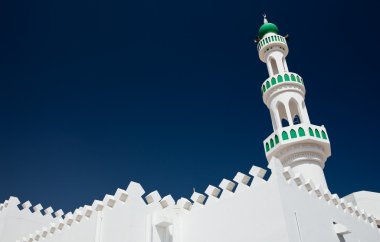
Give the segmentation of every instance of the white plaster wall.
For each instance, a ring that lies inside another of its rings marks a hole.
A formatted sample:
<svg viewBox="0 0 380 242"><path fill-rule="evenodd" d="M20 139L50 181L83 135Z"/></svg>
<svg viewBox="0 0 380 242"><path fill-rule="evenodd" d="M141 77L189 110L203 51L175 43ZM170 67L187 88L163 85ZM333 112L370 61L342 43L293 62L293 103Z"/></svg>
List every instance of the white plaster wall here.
<svg viewBox="0 0 380 242"><path fill-rule="evenodd" d="M88 219L84 219L80 222L75 222L70 226L66 225L62 231L58 230L53 234L51 234L46 238L42 241L49 242L99 242L98 238L97 229L100 218L100 213L102 212L97 212L92 216Z"/></svg>
<svg viewBox="0 0 380 242"><path fill-rule="evenodd" d="M282 213L282 207L278 191L272 178L266 183L256 184L256 186L251 187L244 191L234 194L230 197L226 196L218 201L202 208L193 209L189 214L183 216L181 225L182 229L182 238L181 242L208 242L212 241L219 242L227 242L264 241L268 242L275 241L288 241L286 228Z"/></svg>
<svg viewBox="0 0 380 242"><path fill-rule="evenodd" d="M289 235L290 241L325 242L339 242L339 239L334 230L333 221L342 224L348 228L351 233L343 236L346 242L356 242L360 241L364 242L373 242L380 241L380 234L378 229L371 224L356 216L344 211L339 205L335 205L332 201L327 202L323 196L318 198L314 191L308 192L304 185L298 186L292 179L288 185L281 173L276 175L280 178L277 179L280 198L283 205L287 229Z"/></svg>
<svg viewBox="0 0 380 242"><path fill-rule="evenodd" d="M29 235L31 233L45 225L58 220L60 218L54 218L51 214L44 215L39 211L31 212L28 208L20 210L18 206L20 202L17 198L11 197L7 203L7 207L3 209L0 213L0 242L13 242L21 238L21 236Z"/></svg>

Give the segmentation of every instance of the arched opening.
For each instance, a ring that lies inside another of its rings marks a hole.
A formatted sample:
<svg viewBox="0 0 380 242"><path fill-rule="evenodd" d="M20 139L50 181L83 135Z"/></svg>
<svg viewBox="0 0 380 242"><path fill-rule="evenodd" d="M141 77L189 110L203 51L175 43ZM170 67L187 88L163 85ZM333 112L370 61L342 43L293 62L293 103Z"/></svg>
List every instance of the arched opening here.
<svg viewBox="0 0 380 242"><path fill-rule="evenodd" d="M270 139L270 148L273 148L274 147L274 143L273 139Z"/></svg>
<svg viewBox="0 0 380 242"><path fill-rule="evenodd" d="M268 152L270 150L269 145L270 144L266 143L266 152Z"/></svg>
<svg viewBox="0 0 380 242"><path fill-rule="evenodd" d="M266 88L269 89L270 87L270 82L268 81L266 81Z"/></svg>
<svg viewBox="0 0 380 242"><path fill-rule="evenodd" d="M294 74L291 74L291 80L294 82L296 82L296 78L295 78Z"/></svg>
<svg viewBox="0 0 380 242"><path fill-rule="evenodd" d="M320 133L317 129L315 129L315 133L316 137L321 138Z"/></svg>
<svg viewBox="0 0 380 242"><path fill-rule="evenodd" d="M282 140L288 140L289 139L288 135L286 131L283 131L282 134Z"/></svg>
<svg viewBox="0 0 380 242"><path fill-rule="evenodd" d="M276 79L277 78L273 77L272 76L271 81L272 86L275 85L276 85Z"/></svg>
<svg viewBox="0 0 380 242"><path fill-rule="evenodd" d="M284 77L285 81L290 81L289 75L287 74L285 74Z"/></svg>
<svg viewBox="0 0 380 242"><path fill-rule="evenodd" d="M313 132L312 128L309 128L309 134L310 136L314 136L314 132Z"/></svg>
<svg viewBox="0 0 380 242"><path fill-rule="evenodd" d="M278 144L279 143L279 139L277 135L275 135L275 144Z"/></svg>
<svg viewBox="0 0 380 242"><path fill-rule="evenodd" d="M278 84L279 83L283 82L283 79L281 75L278 75L277 80Z"/></svg>
<svg viewBox="0 0 380 242"><path fill-rule="evenodd" d="M277 64L274 58L273 59L272 57L270 61L273 72L273 75L275 75L279 73L278 69Z"/></svg>
<svg viewBox="0 0 380 242"><path fill-rule="evenodd" d="M325 131L322 131L322 138L326 140L327 140L327 136Z"/></svg>
<svg viewBox="0 0 380 242"><path fill-rule="evenodd" d="M297 135L295 130L293 128L292 130L291 128L290 133L291 138L297 138Z"/></svg>
<svg viewBox="0 0 380 242"><path fill-rule="evenodd" d="M302 120L300 118L300 114L299 110L298 103L293 97L289 102L289 107L291 115L293 122L294 125L300 124Z"/></svg>
<svg viewBox="0 0 380 242"><path fill-rule="evenodd" d="M282 102L278 102L277 107L278 112L281 125L281 127L285 127L289 126L289 121L288 123L286 111L284 104Z"/></svg>
<svg viewBox="0 0 380 242"><path fill-rule="evenodd" d="M305 133L304 129L300 127L298 130L299 137L301 137L305 136Z"/></svg>

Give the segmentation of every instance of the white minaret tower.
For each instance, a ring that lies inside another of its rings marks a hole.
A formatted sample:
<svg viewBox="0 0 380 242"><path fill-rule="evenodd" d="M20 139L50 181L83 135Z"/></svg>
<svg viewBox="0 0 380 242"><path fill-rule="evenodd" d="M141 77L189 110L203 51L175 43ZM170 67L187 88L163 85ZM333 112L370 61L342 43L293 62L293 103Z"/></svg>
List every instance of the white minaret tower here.
<svg viewBox="0 0 380 242"><path fill-rule="evenodd" d="M264 23L259 30L259 35L257 39L257 46L260 60L266 63L269 74L269 78L264 81L261 88L263 100L270 112L274 132L269 137L264 140L264 148L268 162L274 157L278 158L284 165L292 167L294 171L302 174L304 178L312 180L314 184L327 189L327 186L323 170L326 160L331 154L330 144L325 127L311 124L305 103L305 88L303 80L297 73L289 72L286 60L289 51L286 40L287 38L280 35L277 26L268 22L264 14Z"/></svg>

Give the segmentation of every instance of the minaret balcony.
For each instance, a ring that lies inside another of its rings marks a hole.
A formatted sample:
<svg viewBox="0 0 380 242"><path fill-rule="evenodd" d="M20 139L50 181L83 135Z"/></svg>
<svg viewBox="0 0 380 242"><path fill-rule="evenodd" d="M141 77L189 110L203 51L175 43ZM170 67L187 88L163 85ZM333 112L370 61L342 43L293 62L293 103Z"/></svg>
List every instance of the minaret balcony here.
<svg viewBox="0 0 380 242"><path fill-rule="evenodd" d="M259 51L263 48L268 47L270 44L275 43L279 43L286 44L286 40L283 36L275 34L270 35L262 39L258 42L257 47L258 51Z"/></svg>
<svg viewBox="0 0 380 242"><path fill-rule="evenodd" d="M281 128L280 128L275 131L267 138L263 142L266 155L267 158L271 158L275 154L279 152L283 149L291 146L297 144L316 144L322 148L327 157L331 155L331 151L329 139L326 130L324 126L318 126L310 124L299 124Z"/></svg>
<svg viewBox="0 0 380 242"><path fill-rule="evenodd" d="M268 53L272 50L278 50L284 53L284 56L288 56L287 55L289 51L286 40L283 36L271 33L267 34L265 37L258 42L257 47L259 54L259 58L264 62L266 62L266 57Z"/></svg>
<svg viewBox="0 0 380 242"><path fill-rule="evenodd" d="M284 73L271 76L264 81L261 88L261 94L262 92L264 102L267 103L268 98L274 93L278 91L288 91L289 89L298 90L303 95L304 95L306 91L305 90L304 82L302 77L295 73L290 72L286 72Z"/></svg>

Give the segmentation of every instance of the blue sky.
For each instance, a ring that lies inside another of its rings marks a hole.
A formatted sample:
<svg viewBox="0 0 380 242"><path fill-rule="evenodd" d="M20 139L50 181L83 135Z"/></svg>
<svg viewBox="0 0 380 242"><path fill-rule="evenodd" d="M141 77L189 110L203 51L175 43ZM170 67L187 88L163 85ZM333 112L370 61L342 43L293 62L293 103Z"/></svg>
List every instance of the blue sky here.
<svg viewBox="0 0 380 242"><path fill-rule="evenodd" d="M376 46L378 23L375 1L251 1L197 0L193 1L155 0L131 1L67 1L18 1L2 2L0 8L0 152L0 201L5 200L11 195L36 203L67 211L102 198L106 193L113 194L118 187L125 188L131 180L140 182L147 192L158 190L162 196L170 194L176 199L190 196L194 187L202 192L209 184L218 185L223 178L232 179L238 171L247 173L252 165L267 166L262 141L272 133L270 115L261 98L260 87L268 75L265 64L259 61L254 40L262 21L262 13L267 13L270 21L277 24L282 35L290 34L288 68L303 77L307 89L306 102L312 124L326 126L331 142L333 155L326 163L325 173L331 191L342 196L358 190L380 191L380 184L377 177L380 166L377 154L379 104L377 87L379 82L378 67L380 51Z"/></svg>

